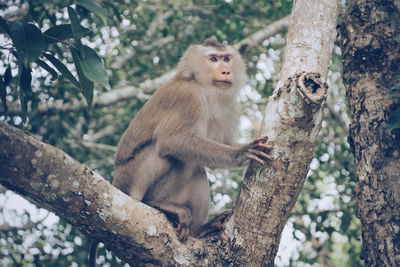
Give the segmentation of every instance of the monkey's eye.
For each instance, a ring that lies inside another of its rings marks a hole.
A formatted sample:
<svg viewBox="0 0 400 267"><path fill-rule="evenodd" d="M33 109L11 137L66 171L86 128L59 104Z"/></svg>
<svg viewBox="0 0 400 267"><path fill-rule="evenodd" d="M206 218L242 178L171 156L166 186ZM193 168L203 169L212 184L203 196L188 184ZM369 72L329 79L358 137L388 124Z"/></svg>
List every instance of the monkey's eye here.
<svg viewBox="0 0 400 267"><path fill-rule="evenodd" d="M213 56L209 57L209 60L213 62L217 62L218 61L217 57Z"/></svg>
<svg viewBox="0 0 400 267"><path fill-rule="evenodd" d="M230 57L226 56L223 58L224 63L225 62L229 62L230 61Z"/></svg>

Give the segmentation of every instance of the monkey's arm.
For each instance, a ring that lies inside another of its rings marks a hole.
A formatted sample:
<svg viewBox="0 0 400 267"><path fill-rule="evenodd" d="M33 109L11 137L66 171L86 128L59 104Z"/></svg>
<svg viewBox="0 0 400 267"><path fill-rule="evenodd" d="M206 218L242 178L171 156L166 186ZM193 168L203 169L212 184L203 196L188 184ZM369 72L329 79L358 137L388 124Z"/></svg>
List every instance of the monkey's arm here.
<svg viewBox="0 0 400 267"><path fill-rule="evenodd" d="M234 146L218 143L214 141L206 139L195 134L189 133L183 134L181 133L177 135L161 138L157 140L157 150L160 156L165 157L171 157L186 161L190 161L198 163L200 165L212 168L220 168L240 166L246 159L253 159L265 165L265 160L271 158L265 151L269 150L272 148L262 143L266 141L267 137L261 137L256 139L250 143L239 146Z"/></svg>
<svg viewBox="0 0 400 267"><path fill-rule="evenodd" d="M234 146L216 142L205 138L202 133L207 126L209 117L208 110L209 103L205 101L201 93L202 89L195 83L183 82L172 88L162 88L166 91L159 91L154 100L158 107L164 106L158 109L155 115L158 120L152 137L156 142L157 151L161 157L172 157L187 162L195 162L200 165L212 168L220 168L240 166L247 159L253 159L263 164L270 156L265 152L271 147L261 144L267 140L266 138L259 138L248 144L238 146Z"/></svg>

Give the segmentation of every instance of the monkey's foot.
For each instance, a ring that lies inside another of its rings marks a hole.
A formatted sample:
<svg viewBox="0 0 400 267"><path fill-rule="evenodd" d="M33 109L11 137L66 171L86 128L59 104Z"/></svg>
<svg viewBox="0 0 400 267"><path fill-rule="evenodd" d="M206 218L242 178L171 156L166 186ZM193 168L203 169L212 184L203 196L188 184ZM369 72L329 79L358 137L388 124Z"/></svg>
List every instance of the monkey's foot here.
<svg viewBox="0 0 400 267"><path fill-rule="evenodd" d="M231 210L227 210L218 215L211 220L210 221L209 229L211 230L213 229L218 231L222 231L225 230L225 221L232 215L232 211Z"/></svg>
<svg viewBox="0 0 400 267"><path fill-rule="evenodd" d="M232 212L231 210L227 210L216 216L200 228L200 236L202 236L208 233L215 232L219 232L225 230L225 228L226 228L224 223L229 219L232 214Z"/></svg>
<svg viewBox="0 0 400 267"><path fill-rule="evenodd" d="M190 209L180 204L166 200L162 201L147 201L146 204L160 210L166 214L167 218L171 220L173 224L177 229L177 234L179 238L183 242L187 240L190 232L190 227L192 223L192 218Z"/></svg>
<svg viewBox="0 0 400 267"><path fill-rule="evenodd" d="M190 231L190 227L192 222L191 213L189 209L185 208L183 209L181 209L176 213L177 217L177 234L180 240L184 242L186 241L189 235Z"/></svg>

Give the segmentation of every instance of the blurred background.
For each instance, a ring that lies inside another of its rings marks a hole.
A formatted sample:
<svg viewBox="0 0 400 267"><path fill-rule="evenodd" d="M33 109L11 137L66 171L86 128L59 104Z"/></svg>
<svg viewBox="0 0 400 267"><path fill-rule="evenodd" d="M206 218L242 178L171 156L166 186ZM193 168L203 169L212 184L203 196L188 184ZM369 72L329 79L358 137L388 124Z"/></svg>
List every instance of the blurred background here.
<svg viewBox="0 0 400 267"><path fill-rule="evenodd" d="M152 1L114 0L93 1L102 9L97 10L86 1L30 1L8 0L0 2L0 15L9 22L16 21L30 22L43 32L57 25L70 23L67 6L73 7L80 19L83 31L82 43L93 49L103 60L109 84L95 84L93 89L94 99L92 107L88 108L87 99L65 75L52 76L36 61L30 65L32 73L31 91L26 98L26 113L22 111L18 62L12 47L12 40L5 34L0 32L0 73L5 79L11 75L6 88L8 112L0 116L1 120L24 130L40 140L57 147L112 181L113 173L113 161L117 142L135 114L149 98L156 87L171 76L165 75L173 70L182 54L190 44L201 43L211 35L223 42L238 46L247 63L248 83L239 96L243 108L240 125L239 142L245 142L257 137L267 99L272 93L279 74L285 43L286 28L282 27L271 34L264 32L275 22L288 16L291 11L292 1L286 0L243 1L225 0ZM329 95L325 109L325 117L306 183L283 233L280 248L275 262L277 266L360 266L360 225L356 215L354 196L354 176L353 159L346 140L348 120L344 88L341 81L341 55L339 47L334 47L329 76ZM5 188L0 186L0 266L85 266L90 240L61 218L32 204ZM229 170L208 170L212 194L212 211L216 212L233 207L240 186L244 169ZM46 42L45 51L57 58L75 75L76 71L69 48L70 44L67 39L62 42ZM98 253L103 266L120 266L124 264L103 248ZM257 33L263 33L267 37L248 40ZM47 57L39 57L53 68Z"/></svg>

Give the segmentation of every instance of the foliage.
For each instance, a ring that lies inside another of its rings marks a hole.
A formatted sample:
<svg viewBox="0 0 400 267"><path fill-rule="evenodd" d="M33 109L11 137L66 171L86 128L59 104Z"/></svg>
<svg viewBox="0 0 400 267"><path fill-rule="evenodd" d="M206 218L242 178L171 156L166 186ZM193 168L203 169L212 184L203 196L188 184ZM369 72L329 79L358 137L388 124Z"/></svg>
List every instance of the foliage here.
<svg viewBox="0 0 400 267"><path fill-rule="evenodd" d="M112 176L114 149L120 137L134 115L144 104L149 96L137 89L141 83L157 78L174 67L189 44L200 43L206 38L214 35L220 40L233 44L245 38L276 20L290 13L291 0L271 1L228 1L210 0L170 1L110 1L106 0L98 1L79 0L33 1L11 0L0 7L0 28L6 33L1 35L0 58L0 95L4 113L0 118L10 124L23 128L45 142L56 146L111 180ZM359 225L355 217L353 194L354 176L351 156L341 128L335 118L327 115L311 173L290 221L294 228L293 235L298 245L298 253L290 256L290 263L323 263L321 251L326 247L329 252L327 257L332 261L343 258L348 260L346 264L357 266ZM41 224L36 228L14 232L0 233L0 250L9 265L41 264L46 266L84 264L89 240L60 218L59 223L53 225ZM248 63L249 85L240 97L245 107L241 125L241 142L256 135L261 118L261 113L277 79L283 53L284 39L281 33L244 54ZM230 171L209 171L214 210L232 207L241 181L242 169ZM89 107L95 97L104 93L112 93L128 86L138 93L136 97L101 107L93 106L90 110L84 105L74 109L63 110L85 100ZM100 259L117 267L119 263L111 254L107 254L102 250ZM339 92L338 98L343 99L343 88L339 86L335 91ZM319 201L330 202L328 206L318 206ZM333 198L327 192L331 187L334 192ZM44 104L52 108L41 109ZM340 73L340 69L335 69L334 73ZM334 65L339 66L337 57ZM29 245L24 239L30 239Z"/></svg>
<svg viewBox="0 0 400 267"><path fill-rule="evenodd" d="M19 98L21 103L22 117L25 120L28 108L28 102L37 103L37 95L33 93L31 85L32 77L31 63L35 62L39 66L51 74L54 81L58 78L57 72L45 61L46 59L53 64L56 69L75 86L81 91L87 102L90 108L93 97L93 81L107 86L108 82L107 74L101 59L93 49L81 43L82 34L89 31L82 27L76 9L69 6L67 7L70 24L55 25L44 32L42 32L36 25L21 21L8 21L2 18L0 24L1 30L7 34L12 39L12 46L4 48L9 50L14 57L9 60L14 60L18 66L19 92ZM57 44L62 44L69 48L75 65L79 80L71 73L64 63L52 55ZM80 6L104 16L105 10L91 1L86 0L84 1L76 1L77 6ZM7 111L6 83L3 81L2 94L3 110ZM12 79L12 75L6 79ZM74 38L74 42L69 40ZM10 75L10 71L6 74Z"/></svg>

